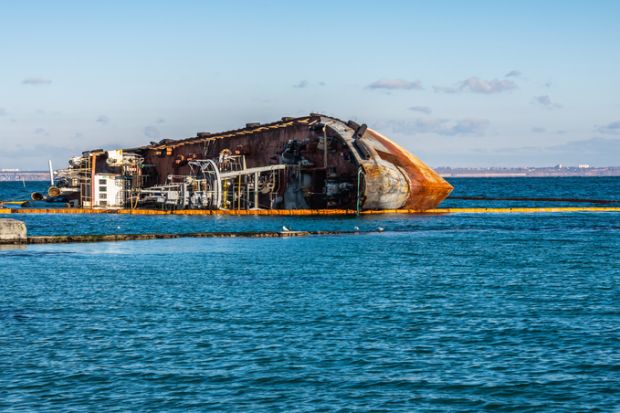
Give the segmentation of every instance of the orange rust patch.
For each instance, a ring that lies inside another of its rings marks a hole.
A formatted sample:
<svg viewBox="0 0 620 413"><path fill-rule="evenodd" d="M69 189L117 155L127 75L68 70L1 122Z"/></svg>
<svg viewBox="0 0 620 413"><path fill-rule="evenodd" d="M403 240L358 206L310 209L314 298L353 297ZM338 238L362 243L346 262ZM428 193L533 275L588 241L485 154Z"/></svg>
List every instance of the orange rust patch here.
<svg viewBox="0 0 620 413"><path fill-rule="evenodd" d="M388 152L377 150L377 154L383 159L400 167L406 172L411 184L409 197L402 209L410 209L423 210L435 208L448 196L454 188L432 169L422 161L388 138L369 128L367 131L370 137L380 143Z"/></svg>

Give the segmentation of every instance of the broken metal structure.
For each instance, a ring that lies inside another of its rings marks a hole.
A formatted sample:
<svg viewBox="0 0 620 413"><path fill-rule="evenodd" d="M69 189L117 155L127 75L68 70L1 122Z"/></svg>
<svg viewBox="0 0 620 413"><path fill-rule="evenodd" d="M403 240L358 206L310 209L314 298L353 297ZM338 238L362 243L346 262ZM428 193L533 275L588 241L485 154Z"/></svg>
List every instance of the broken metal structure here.
<svg viewBox="0 0 620 413"><path fill-rule="evenodd" d="M56 184L49 189L47 198L65 200L75 207L90 208L224 209L230 210L273 209L351 209L364 210L409 209L424 210L436 207L452 191L453 187L419 159L385 136L363 125L318 114L297 118L284 118L280 121L268 124L251 123L242 129L219 133L199 132L196 137L179 140L165 139L142 147L113 151L93 150L71 159L68 168L59 172Z"/></svg>

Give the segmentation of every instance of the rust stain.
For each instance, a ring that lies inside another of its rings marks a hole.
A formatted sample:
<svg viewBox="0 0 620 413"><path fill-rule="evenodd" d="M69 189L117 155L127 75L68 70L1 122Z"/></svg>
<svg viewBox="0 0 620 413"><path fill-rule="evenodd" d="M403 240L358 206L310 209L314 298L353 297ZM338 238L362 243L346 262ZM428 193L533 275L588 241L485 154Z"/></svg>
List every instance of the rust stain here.
<svg viewBox="0 0 620 413"><path fill-rule="evenodd" d="M377 154L383 159L395 165L399 166L405 171L410 184L409 191L409 195L405 203L399 208L408 209L424 210L434 208L442 202L452 191L453 187L431 168L418 158L387 137L371 129L367 129L367 134L361 139L368 139L375 140L387 151L376 150Z"/></svg>

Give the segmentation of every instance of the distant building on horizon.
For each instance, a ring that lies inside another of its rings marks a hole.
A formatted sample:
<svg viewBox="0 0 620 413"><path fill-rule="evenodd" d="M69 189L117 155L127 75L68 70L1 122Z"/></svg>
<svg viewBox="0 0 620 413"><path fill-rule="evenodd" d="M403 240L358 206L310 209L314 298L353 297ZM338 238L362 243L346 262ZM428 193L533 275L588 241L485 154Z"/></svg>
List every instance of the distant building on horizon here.
<svg viewBox="0 0 620 413"><path fill-rule="evenodd" d="M49 181L49 171L22 171L17 168L5 168L0 170L0 182L21 181Z"/></svg>

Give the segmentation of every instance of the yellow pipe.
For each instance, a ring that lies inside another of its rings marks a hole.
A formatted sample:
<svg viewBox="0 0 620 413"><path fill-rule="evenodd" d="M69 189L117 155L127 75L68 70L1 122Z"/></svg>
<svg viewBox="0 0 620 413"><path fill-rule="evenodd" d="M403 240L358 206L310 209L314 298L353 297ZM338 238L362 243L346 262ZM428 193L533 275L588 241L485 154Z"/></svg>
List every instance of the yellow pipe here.
<svg viewBox="0 0 620 413"><path fill-rule="evenodd" d="M0 201L0 204L11 205L23 205L28 203L30 201Z"/></svg>
<svg viewBox="0 0 620 413"><path fill-rule="evenodd" d="M241 175L239 175L238 178L237 193L238 197L237 210L241 210L241 199L240 195L241 191Z"/></svg>
<svg viewBox="0 0 620 413"><path fill-rule="evenodd" d="M92 209L95 205L94 200L95 194L94 196L95 186L96 162L97 156L97 155L92 154L91 167L91 183L90 202L90 206Z"/></svg>
<svg viewBox="0 0 620 413"><path fill-rule="evenodd" d="M227 204L228 192L227 194L228 186L228 182L227 180L223 180L222 184L223 184L222 194L223 196L222 204L221 204L223 208L227 209Z"/></svg>

